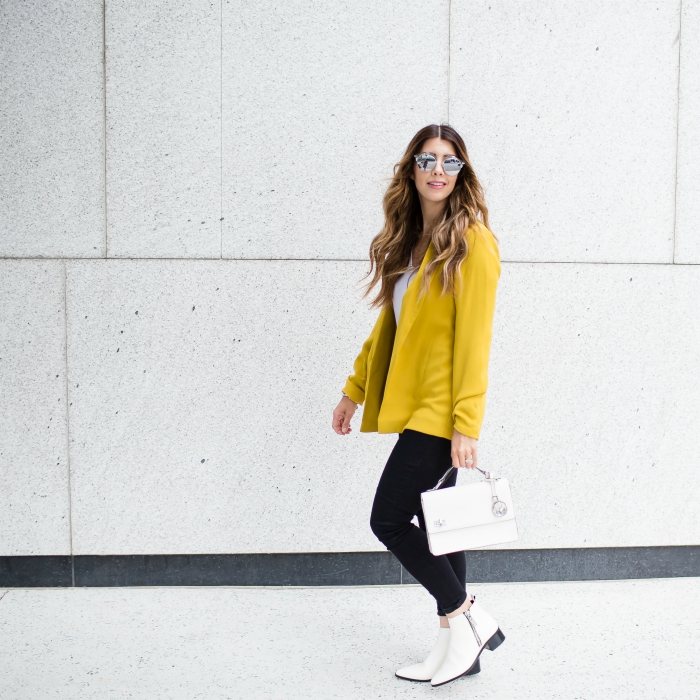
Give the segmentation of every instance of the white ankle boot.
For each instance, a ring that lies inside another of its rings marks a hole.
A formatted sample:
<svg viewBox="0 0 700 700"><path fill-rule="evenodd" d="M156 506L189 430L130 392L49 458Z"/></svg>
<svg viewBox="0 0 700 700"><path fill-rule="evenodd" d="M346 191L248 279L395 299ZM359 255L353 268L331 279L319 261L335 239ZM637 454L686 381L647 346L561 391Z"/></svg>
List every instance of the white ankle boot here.
<svg viewBox="0 0 700 700"><path fill-rule="evenodd" d="M462 614L449 618L450 632L447 653L442 664L431 679L432 686L438 686L449 682L463 675L472 675L479 664L479 657L484 648L494 649L501 644L505 637L494 619L480 606L475 607L474 599L469 610Z"/></svg>
<svg viewBox="0 0 700 700"><path fill-rule="evenodd" d="M450 634L450 628L440 627L437 639L432 649L424 661L398 670L394 674L399 678L416 681L426 682L429 681L442 665L446 656L449 644ZM476 666L471 671L471 675L480 672L480 666L477 660Z"/></svg>
<svg viewBox="0 0 700 700"><path fill-rule="evenodd" d="M394 674L399 678L416 681L429 681L442 664L445 658L449 644L450 628L440 627L437 639L433 647L424 661L398 670Z"/></svg>

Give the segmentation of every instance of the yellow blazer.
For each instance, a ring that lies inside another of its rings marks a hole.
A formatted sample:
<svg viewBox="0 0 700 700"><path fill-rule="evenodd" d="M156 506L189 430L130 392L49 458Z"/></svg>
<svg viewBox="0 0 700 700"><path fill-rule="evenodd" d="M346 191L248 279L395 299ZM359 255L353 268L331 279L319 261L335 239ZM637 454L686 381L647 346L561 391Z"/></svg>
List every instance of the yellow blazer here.
<svg viewBox="0 0 700 700"><path fill-rule="evenodd" d="M432 276L428 293L417 299L425 268L435 252L431 241L417 273L409 284L403 298L397 327L393 307L390 303L382 308L370 335L364 343L343 390L353 401L364 405L360 432L399 433L407 428L451 439L455 428L465 435L478 439L485 411L491 338L497 286L501 270L499 250L493 235L486 226L478 222L467 229L469 256L461 263L462 283L458 295L441 295L442 287L439 278L440 265Z"/></svg>

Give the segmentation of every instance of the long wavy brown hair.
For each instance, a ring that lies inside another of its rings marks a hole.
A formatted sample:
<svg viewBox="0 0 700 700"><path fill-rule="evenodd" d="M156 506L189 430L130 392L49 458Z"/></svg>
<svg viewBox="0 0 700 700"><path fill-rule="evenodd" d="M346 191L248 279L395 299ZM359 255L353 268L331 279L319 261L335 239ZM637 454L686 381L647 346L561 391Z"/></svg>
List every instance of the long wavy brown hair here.
<svg viewBox="0 0 700 700"><path fill-rule="evenodd" d="M457 156L464 164L458 175L454 189L447 200L441 219L430 233L435 255L426 266L420 294L427 293L433 271L441 267L442 294L455 293L461 281L460 265L469 253L467 229L479 221L489 228L488 213L482 187L470 162L464 141L454 128L446 124L431 124L419 130L411 140L402 158L394 167L394 173L383 198L384 226L370 244L370 270L362 279L373 275L362 298L367 296L376 284L381 283L380 289L370 308L392 304L394 286L398 278L410 268L405 264L423 231L423 219L417 188L411 177L415 163L414 155L421 153L424 142L432 137L451 141Z"/></svg>

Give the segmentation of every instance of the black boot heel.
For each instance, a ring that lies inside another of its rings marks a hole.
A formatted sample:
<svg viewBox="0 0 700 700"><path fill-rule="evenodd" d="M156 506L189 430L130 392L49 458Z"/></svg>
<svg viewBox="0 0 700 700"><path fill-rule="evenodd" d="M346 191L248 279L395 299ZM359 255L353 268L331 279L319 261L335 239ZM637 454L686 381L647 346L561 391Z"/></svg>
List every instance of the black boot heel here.
<svg viewBox="0 0 700 700"><path fill-rule="evenodd" d="M497 647L501 645L505 639L505 636L502 631L498 628L495 634L490 638L485 646L488 650L494 651Z"/></svg>
<svg viewBox="0 0 700 700"><path fill-rule="evenodd" d="M479 658L478 657L476 661L473 665L468 671L465 675L469 676L477 674L481 671L480 662Z"/></svg>

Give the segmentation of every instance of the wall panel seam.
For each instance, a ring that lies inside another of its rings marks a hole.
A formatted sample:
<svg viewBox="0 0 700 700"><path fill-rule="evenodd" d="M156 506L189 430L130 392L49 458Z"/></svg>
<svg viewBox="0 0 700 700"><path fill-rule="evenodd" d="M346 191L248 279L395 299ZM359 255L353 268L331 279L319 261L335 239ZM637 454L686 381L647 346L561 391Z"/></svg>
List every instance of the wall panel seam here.
<svg viewBox="0 0 700 700"><path fill-rule="evenodd" d="M102 19L102 36L103 42L102 61L103 83L103 147L104 173L103 196L104 218L104 244L105 242L104 255L105 259L109 257L108 248L108 222L107 199L107 174L108 170L107 163L107 88L106 61L106 0L103 0L102 5L103 14Z"/></svg>
<svg viewBox="0 0 700 700"><path fill-rule="evenodd" d="M223 258L223 201L223 0L220 0L220 222L220 258Z"/></svg>
<svg viewBox="0 0 700 700"><path fill-rule="evenodd" d="M678 164L679 142L680 99L681 58L682 26L683 0L679 1L679 20L678 43L677 80L677 100L676 123L675 157L674 198L673 237L672 242L672 256L671 260L675 265L675 247L678 203Z"/></svg>
<svg viewBox="0 0 700 700"><path fill-rule="evenodd" d="M451 0L448 0L448 32L447 65L447 94L446 117L447 123L450 124L450 102L451 62Z"/></svg>

